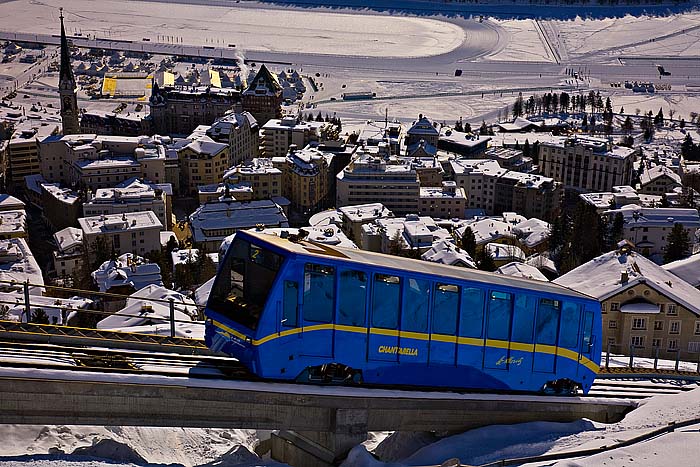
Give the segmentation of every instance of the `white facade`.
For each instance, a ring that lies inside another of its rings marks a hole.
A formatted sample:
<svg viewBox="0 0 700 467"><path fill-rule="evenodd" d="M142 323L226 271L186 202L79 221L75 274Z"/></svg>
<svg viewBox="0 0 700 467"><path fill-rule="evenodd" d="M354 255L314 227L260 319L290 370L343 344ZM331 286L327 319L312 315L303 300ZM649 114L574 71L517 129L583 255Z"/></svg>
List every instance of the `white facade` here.
<svg viewBox="0 0 700 467"><path fill-rule="evenodd" d="M142 255L161 249L160 238L160 231L164 229L162 224L155 213L151 211L138 212L97 216L81 218L77 221L83 231L84 244L88 251L88 256L92 259L95 255L95 248L102 246L119 255L123 253L132 253ZM104 239L104 245L96 244L99 237Z"/></svg>

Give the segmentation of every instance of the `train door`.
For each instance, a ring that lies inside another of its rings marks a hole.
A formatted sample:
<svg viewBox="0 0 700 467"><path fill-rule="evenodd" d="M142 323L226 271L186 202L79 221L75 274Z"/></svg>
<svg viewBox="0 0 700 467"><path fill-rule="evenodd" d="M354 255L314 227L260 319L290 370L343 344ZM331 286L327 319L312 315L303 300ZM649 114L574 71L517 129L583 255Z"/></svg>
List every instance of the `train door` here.
<svg viewBox="0 0 700 467"><path fill-rule="evenodd" d="M455 365L457 362L457 331L459 312L459 297L460 291L458 286L449 284L437 283L435 287L433 301L432 322L430 339L430 355L429 360L430 364L449 365Z"/></svg>
<svg viewBox="0 0 700 467"><path fill-rule="evenodd" d="M595 344L595 335L593 334L594 318L594 312L587 310L584 313L582 335L580 354L581 357L593 361L593 356L595 353L596 342Z"/></svg>
<svg viewBox="0 0 700 467"><path fill-rule="evenodd" d="M487 302L486 331L486 343L484 353L484 367L493 370L507 370L509 365L509 344L511 332L512 313L513 305L513 296L511 293L496 291L490 291Z"/></svg>
<svg viewBox="0 0 700 467"><path fill-rule="evenodd" d="M367 341L366 305L368 296L369 282L367 273L354 270L338 270L338 280L338 302L336 318L336 326L334 336L335 342L334 349L336 362L356 368L366 361Z"/></svg>
<svg viewBox="0 0 700 467"><path fill-rule="evenodd" d="M395 275L387 274L374 274L372 281L370 320L370 325L368 329L368 360L397 362L399 354L399 333L398 329L400 312L401 278Z"/></svg>
<svg viewBox="0 0 700 467"><path fill-rule="evenodd" d="M532 367L534 355L534 348L533 344L535 321L537 305L537 299L530 295L520 293L515 296L513 312L513 320L510 347L510 352L509 371L519 373L528 374L532 371ZM524 380L524 377L519 380Z"/></svg>
<svg viewBox="0 0 700 467"><path fill-rule="evenodd" d="M335 268L331 266L310 263L306 263L304 269L304 279L302 299L302 306L301 327L302 341L300 345L300 355L328 358L333 358L333 322L335 307Z"/></svg>
<svg viewBox="0 0 700 467"><path fill-rule="evenodd" d="M411 278L404 278L399 345L399 362L403 365L426 365L428 361L429 348L428 333L429 308L431 297L431 282L426 280Z"/></svg>
<svg viewBox="0 0 700 467"><path fill-rule="evenodd" d="M558 358L567 360L566 363L578 363L578 356L580 349L579 336L581 324L582 307L577 303L569 301L564 301L562 305L560 321L559 340L558 348L571 351L563 354L564 356L558 356ZM575 361L571 356L576 355Z"/></svg>
<svg viewBox="0 0 700 467"><path fill-rule="evenodd" d="M469 366L481 369L484 361L484 294L484 290L473 287L462 287L461 292L459 326L459 333L457 355L457 361L459 366Z"/></svg>
<svg viewBox="0 0 700 467"><path fill-rule="evenodd" d="M561 301L552 299L547 299L543 298L539 300L536 320L535 333L535 342L533 362L533 372L552 373L555 371L556 352L557 334L559 325L559 319L561 312Z"/></svg>

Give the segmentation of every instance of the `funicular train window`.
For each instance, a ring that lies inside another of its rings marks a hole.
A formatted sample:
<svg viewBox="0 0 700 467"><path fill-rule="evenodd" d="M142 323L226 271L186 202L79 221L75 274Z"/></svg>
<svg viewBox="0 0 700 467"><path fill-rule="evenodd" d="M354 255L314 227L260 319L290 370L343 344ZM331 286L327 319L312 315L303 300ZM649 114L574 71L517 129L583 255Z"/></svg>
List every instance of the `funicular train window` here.
<svg viewBox="0 0 700 467"><path fill-rule="evenodd" d="M459 304L459 287L455 285L438 283L435 287L435 291L433 311L432 329L433 333L451 335L456 335Z"/></svg>
<svg viewBox="0 0 700 467"><path fill-rule="evenodd" d="M571 302L565 301L562 308L561 315L560 346L572 349L576 349L578 343L579 325L581 314L581 309L580 305Z"/></svg>
<svg viewBox="0 0 700 467"><path fill-rule="evenodd" d="M510 334L512 306L512 294L504 292L492 291L489 297L487 328L487 339L509 340Z"/></svg>
<svg viewBox="0 0 700 467"><path fill-rule="evenodd" d="M556 345L558 323L561 309L561 301L550 299L540 299L537 316L536 333L536 343L546 345Z"/></svg>
<svg viewBox="0 0 700 467"><path fill-rule="evenodd" d="M484 292L482 289L470 287L462 287L461 302L461 317L459 321L459 332L460 336L465 337L477 338L482 337L483 333L484 305Z"/></svg>
<svg viewBox="0 0 700 467"><path fill-rule="evenodd" d="M519 294L515 296L512 332L512 340L517 342L526 343L533 343L534 326L537 301L535 297L523 294Z"/></svg>
<svg viewBox="0 0 700 467"><path fill-rule="evenodd" d="M401 318L401 329L405 331L416 332L427 332L428 322L428 314L431 285L429 281L411 278L404 280L403 301L403 310Z"/></svg>
<svg viewBox="0 0 700 467"><path fill-rule="evenodd" d="M316 322L328 323L332 322L335 302L335 268L331 266L322 265L307 263L305 267L303 296L304 310L303 308L304 320Z"/></svg>
<svg viewBox="0 0 700 467"><path fill-rule="evenodd" d="M294 281L284 281L283 298L283 308L282 325L289 327L296 327L298 324L298 284Z"/></svg>
<svg viewBox="0 0 700 467"><path fill-rule="evenodd" d="M211 309L251 329L255 330L276 276L281 266L283 258L279 255L241 239L236 238L230 247L225 261L221 266L209 300L208 305Z"/></svg>
<svg viewBox="0 0 700 467"><path fill-rule="evenodd" d="M359 271L347 270L339 272L339 307L337 320L339 324L355 326L364 326L365 320L366 297L368 281L366 273Z"/></svg>
<svg viewBox="0 0 700 467"><path fill-rule="evenodd" d="M401 281L398 276L382 274L375 274L373 283L372 304L372 327L391 329L397 329L400 307L400 293Z"/></svg>

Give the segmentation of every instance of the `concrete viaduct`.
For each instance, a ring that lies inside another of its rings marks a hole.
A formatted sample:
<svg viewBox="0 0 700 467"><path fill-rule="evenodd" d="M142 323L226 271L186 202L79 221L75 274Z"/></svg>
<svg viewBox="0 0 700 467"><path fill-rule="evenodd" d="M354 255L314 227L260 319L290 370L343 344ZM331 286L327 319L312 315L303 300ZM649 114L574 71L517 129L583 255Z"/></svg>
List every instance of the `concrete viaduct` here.
<svg viewBox="0 0 700 467"><path fill-rule="evenodd" d="M242 428L280 430L263 448L272 450L272 458L296 466L328 466L342 458L350 448L366 440L367 432L389 430L459 432L485 425L543 421L566 422L584 418L602 422L617 422L635 406L635 402L625 400L523 395L464 394L435 392L397 391L363 388L325 387L276 383L125 374L112 374L56 370L0 368L0 424L25 424L110 425Z"/></svg>

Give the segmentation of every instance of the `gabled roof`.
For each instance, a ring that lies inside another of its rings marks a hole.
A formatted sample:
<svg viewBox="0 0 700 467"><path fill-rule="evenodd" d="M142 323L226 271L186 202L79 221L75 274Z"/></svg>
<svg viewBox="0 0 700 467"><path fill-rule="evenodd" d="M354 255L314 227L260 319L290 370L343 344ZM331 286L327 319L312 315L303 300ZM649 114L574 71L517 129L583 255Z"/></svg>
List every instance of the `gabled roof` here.
<svg viewBox="0 0 700 467"><path fill-rule="evenodd" d="M680 304L700 317L700 291L670 272L646 258L632 251L625 253L616 251L612 251L595 258L564 275L553 282L591 296L601 301L643 282L664 296Z"/></svg>
<svg viewBox="0 0 700 467"><path fill-rule="evenodd" d="M413 125L407 132L408 135L412 135L435 136L435 137L439 136L439 132L433 125L427 117L421 116Z"/></svg>
<svg viewBox="0 0 700 467"><path fill-rule="evenodd" d="M277 77L267 69L267 67L263 64L253 79L249 84L248 88L243 92L257 94L255 90L261 87L265 87L270 94L275 94L281 91L281 86Z"/></svg>
<svg viewBox="0 0 700 467"><path fill-rule="evenodd" d="M663 177L667 177L671 180L676 184L680 185L682 184L681 177L671 169L664 165L658 165L644 171L640 176L640 182L642 186L644 186L658 179Z"/></svg>
<svg viewBox="0 0 700 467"><path fill-rule="evenodd" d="M700 286L700 254L696 254L687 258L668 263L662 266L662 268L687 282L694 287Z"/></svg>

